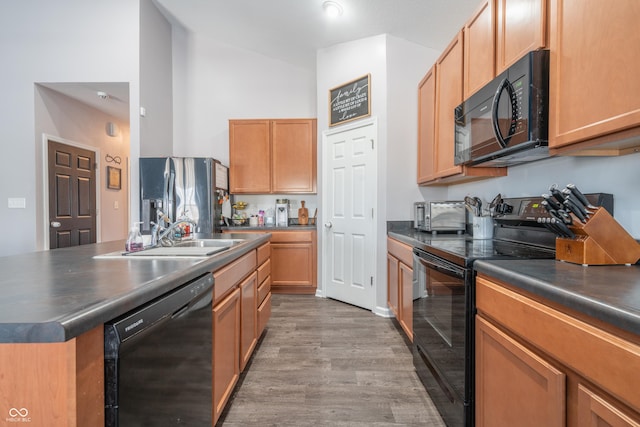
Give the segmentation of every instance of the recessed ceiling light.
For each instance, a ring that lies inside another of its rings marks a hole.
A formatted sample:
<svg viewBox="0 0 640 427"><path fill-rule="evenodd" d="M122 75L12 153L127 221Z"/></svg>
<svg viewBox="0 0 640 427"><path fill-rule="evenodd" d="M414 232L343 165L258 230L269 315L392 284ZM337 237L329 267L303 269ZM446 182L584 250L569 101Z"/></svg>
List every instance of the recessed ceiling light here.
<svg viewBox="0 0 640 427"><path fill-rule="evenodd" d="M343 10L342 6L338 3L333 1L325 1L323 4L323 8L325 12L329 17L334 18L342 15L343 11Z"/></svg>

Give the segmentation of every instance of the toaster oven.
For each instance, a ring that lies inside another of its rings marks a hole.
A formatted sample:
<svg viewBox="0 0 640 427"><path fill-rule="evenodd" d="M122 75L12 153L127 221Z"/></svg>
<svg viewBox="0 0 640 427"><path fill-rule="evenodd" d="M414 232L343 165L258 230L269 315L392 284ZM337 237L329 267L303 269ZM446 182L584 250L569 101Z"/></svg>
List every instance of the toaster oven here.
<svg viewBox="0 0 640 427"><path fill-rule="evenodd" d="M431 232L450 231L454 231L463 232L466 227L466 209L463 201L435 201L418 202L414 203L414 228L423 231Z"/></svg>

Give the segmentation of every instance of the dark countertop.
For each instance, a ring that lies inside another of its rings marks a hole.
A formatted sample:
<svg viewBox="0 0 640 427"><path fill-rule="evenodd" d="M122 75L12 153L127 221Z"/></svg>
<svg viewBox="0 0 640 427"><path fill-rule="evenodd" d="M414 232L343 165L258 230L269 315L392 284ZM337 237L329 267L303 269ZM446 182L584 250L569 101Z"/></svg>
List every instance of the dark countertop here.
<svg viewBox="0 0 640 427"><path fill-rule="evenodd" d="M207 258L163 259L94 259L93 256L123 250L125 241L118 241L16 255L0 258L0 268L3 273L0 279L0 343L35 342L63 342L82 334L191 280L218 269L264 243L271 237L268 233L250 234L219 234L206 237L247 239L246 243Z"/></svg>
<svg viewBox="0 0 640 427"><path fill-rule="evenodd" d="M476 260L473 265L474 269L529 292L632 333L640 335L640 265L626 266L621 265L609 266L583 266L551 259L544 260L505 259L501 260ZM414 247L427 249L434 241L456 237L450 234L433 234L417 231L402 223L388 226L388 236Z"/></svg>
<svg viewBox="0 0 640 427"><path fill-rule="evenodd" d="M232 231L236 230L241 231L258 231L262 232L279 231L291 231L312 230L316 230L316 225L299 225L290 225L285 227L279 226L259 226L255 227L247 226L236 226L220 227L224 231Z"/></svg>
<svg viewBox="0 0 640 427"><path fill-rule="evenodd" d="M477 272L483 273L534 294L627 331L640 335L640 265L626 266L622 265L608 266L583 266L555 260L488 260L475 262L474 267Z"/></svg>

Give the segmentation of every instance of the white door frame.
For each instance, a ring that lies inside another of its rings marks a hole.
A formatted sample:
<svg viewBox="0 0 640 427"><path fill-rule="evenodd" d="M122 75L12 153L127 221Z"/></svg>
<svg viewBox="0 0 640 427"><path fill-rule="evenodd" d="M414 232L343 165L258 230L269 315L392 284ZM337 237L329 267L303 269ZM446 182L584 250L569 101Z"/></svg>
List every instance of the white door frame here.
<svg viewBox="0 0 640 427"><path fill-rule="evenodd" d="M321 206L318 227L319 240L318 254L321 268L318 269L320 274L316 296L326 298L326 292L325 283L327 279L325 268L328 261L324 255L325 243L322 236L324 236L325 206L327 206L328 172L324 161L328 153L327 140L329 136L371 125L375 126L377 135L379 129L377 117L373 116L372 117L326 130L322 132L322 178L321 176L322 187ZM378 270L375 266L378 256L378 229L377 225L379 216L378 209L378 192L375 191L373 197L373 204L374 208L372 233L374 268L372 269L374 298L372 311L377 314L376 298L378 291L378 283L380 282L377 274ZM379 155L378 146L376 146L375 164L374 166L376 185L376 189L378 185L377 176L379 169ZM376 138L376 145L378 145L379 135ZM386 280L382 283L386 285Z"/></svg>
<svg viewBox="0 0 640 427"><path fill-rule="evenodd" d="M100 192L101 184L100 159L101 159L100 149L96 147L87 145L56 136L43 133L42 136L42 200L43 205L41 223L43 226L43 245L42 250L49 250L50 246L49 223L49 206L48 153L48 141L50 140L59 143L83 149L89 151L94 152L96 161L95 169L96 213L96 243L101 242Z"/></svg>

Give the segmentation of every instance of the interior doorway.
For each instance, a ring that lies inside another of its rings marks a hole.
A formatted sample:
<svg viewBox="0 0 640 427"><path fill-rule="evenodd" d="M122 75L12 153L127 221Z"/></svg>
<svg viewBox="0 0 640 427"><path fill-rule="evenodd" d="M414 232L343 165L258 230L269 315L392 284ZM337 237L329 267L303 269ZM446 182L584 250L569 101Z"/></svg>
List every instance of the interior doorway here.
<svg viewBox="0 0 640 427"><path fill-rule="evenodd" d="M47 144L48 152L47 164L48 172L49 249L53 249L93 243L97 242L96 151L66 144L48 138Z"/></svg>
<svg viewBox="0 0 640 427"><path fill-rule="evenodd" d="M370 310L374 309L376 290L375 264L376 254L375 208L377 200L377 158L376 154L377 130L377 121L373 118L357 124L353 124L337 130L328 131L323 134L323 194L322 198L323 220L323 255L321 259L323 275L323 288L327 297L335 299Z"/></svg>

